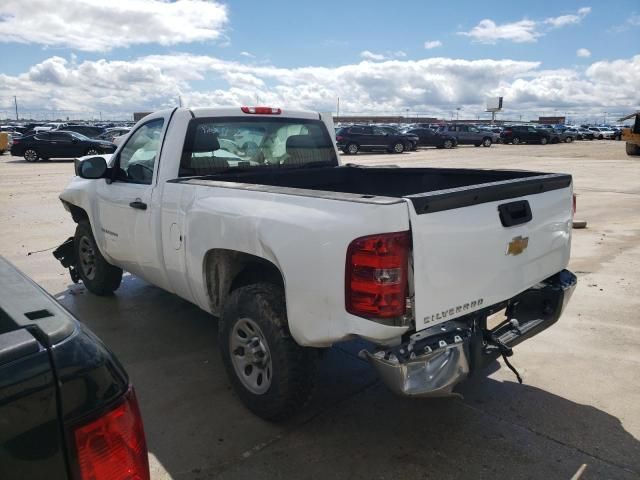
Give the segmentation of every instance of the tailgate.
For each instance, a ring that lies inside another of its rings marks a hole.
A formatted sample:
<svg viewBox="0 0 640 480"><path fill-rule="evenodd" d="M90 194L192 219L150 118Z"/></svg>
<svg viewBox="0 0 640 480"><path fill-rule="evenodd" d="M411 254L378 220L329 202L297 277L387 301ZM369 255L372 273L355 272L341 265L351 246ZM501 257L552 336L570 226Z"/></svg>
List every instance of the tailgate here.
<svg viewBox="0 0 640 480"><path fill-rule="evenodd" d="M565 268L568 264L570 252L572 209L572 185L570 175L550 174L408 196L413 245L413 272L414 280L416 331L450 320L511 298Z"/></svg>

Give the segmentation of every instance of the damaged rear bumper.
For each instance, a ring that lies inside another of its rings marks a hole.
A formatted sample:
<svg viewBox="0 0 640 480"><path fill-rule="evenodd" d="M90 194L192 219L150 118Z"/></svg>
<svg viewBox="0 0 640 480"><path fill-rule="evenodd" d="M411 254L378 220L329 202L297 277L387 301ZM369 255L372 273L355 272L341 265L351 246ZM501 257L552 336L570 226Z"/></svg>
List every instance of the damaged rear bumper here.
<svg viewBox="0 0 640 480"><path fill-rule="evenodd" d="M483 368L516 345L548 328L559 319L577 284L576 276L568 270L564 270L507 301L461 318L447 322L415 333L401 345L372 352L364 350L359 354L368 360L391 390L401 395L438 397L451 395L453 387L468 376ZM505 308L505 320L491 330L487 326L487 317Z"/></svg>

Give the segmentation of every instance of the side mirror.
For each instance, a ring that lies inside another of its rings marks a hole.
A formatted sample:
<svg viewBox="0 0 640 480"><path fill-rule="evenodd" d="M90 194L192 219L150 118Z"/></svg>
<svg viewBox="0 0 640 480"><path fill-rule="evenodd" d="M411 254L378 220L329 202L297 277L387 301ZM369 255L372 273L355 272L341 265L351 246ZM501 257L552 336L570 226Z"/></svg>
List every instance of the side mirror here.
<svg viewBox="0 0 640 480"><path fill-rule="evenodd" d="M81 178L90 179L94 179L105 178L108 168L106 161L103 157L97 156L95 157L91 157L80 161L77 169L77 173Z"/></svg>

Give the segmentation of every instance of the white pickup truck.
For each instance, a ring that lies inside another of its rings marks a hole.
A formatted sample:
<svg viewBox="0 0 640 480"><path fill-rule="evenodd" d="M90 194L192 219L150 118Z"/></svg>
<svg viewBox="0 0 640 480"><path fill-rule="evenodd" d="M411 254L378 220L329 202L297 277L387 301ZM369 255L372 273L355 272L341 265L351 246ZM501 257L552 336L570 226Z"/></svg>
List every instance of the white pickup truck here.
<svg viewBox="0 0 640 480"><path fill-rule="evenodd" d="M90 291L99 295L110 294L119 287L123 270L190 301L219 318L220 348L230 380L242 401L255 413L267 419L283 419L309 400L319 350L340 342L359 337L372 343L363 353L391 389L404 395L449 396L456 384L501 356L510 356L513 346L556 323L576 284L576 277L566 269L569 260L572 222L572 180L569 175L516 171L434 168L367 167L341 164L335 144L331 116L261 106L223 109L179 108L155 113L140 120L112 156L85 157L76 161L76 175L59 198L77 223L76 233L54 253Z"/></svg>

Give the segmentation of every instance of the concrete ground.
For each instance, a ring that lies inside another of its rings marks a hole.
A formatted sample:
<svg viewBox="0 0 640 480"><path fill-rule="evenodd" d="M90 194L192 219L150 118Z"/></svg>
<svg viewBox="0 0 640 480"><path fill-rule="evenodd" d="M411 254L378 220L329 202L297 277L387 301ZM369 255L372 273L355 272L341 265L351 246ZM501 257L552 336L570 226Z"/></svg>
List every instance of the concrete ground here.
<svg viewBox="0 0 640 480"><path fill-rule="evenodd" d="M512 360L525 379L520 386L510 371L498 363L485 377L466 382L458 390L465 398L431 400L398 398L382 385L369 367L356 357L357 342L334 347L323 359L317 394L308 408L286 424L269 424L246 412L230 389L219 358L216 319L177 298L128 275L115 296L103 299L88 294L82 285L73 285L49 250L72 234L75 226L56 198L73 173L72 161L54 161L31 164L4 154L0 159L0 252L40 283L110 346L127 368L136 387L143 412L154 479L244 479L253 478L392 479L454 478L569 479L583 463L588 465L583 479L640 479L640 289L640 162L625 155L623 142L595 141L543 146L496 145L490 148L461 147L450 152L431 149L397 155L375 154L341 158L349 162L411 166L514 168L573 173L578 202L578 219L588 220L588 229L574 231L571 268L579 277L579 285L564 316L557 325L518 347Z"/></svg>

